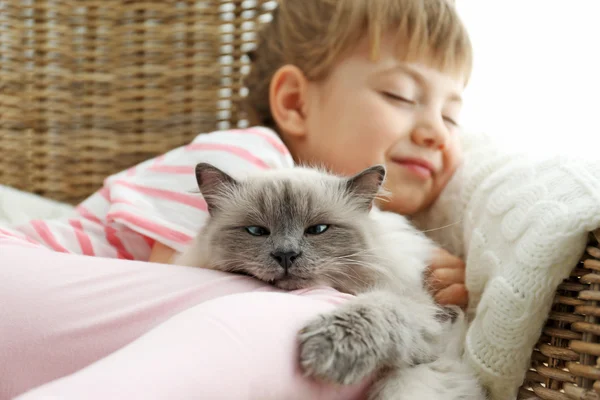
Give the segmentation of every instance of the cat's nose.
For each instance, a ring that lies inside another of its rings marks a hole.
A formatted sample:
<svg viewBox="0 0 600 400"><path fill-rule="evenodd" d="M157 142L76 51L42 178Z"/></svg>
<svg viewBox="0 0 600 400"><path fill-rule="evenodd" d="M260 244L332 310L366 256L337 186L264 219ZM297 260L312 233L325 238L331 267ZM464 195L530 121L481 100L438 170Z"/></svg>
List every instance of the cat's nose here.
<svg viewBox="0 0 600 400"><path fill-rule="evenodd" d="M270 254L286 272L291 267L293 263L300 255L300 253L293 251L276 251Z"/></svg>

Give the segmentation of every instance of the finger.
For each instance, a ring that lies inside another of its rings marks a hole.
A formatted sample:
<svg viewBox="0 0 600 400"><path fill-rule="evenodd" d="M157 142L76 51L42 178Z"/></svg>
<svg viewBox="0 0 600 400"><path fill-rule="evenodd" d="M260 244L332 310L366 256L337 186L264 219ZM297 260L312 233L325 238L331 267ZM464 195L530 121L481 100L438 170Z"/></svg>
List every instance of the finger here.
<svg viewBox="0 0 600 400"><path fill-rule="evenodd" d="M428 278L429 287L431 291L435 293L454 284L464 284L465 280L465 269L449 268L440 268L432 271Z"/></svg>
<svg viewBox="0 0 600 400"><path fill-rule="evenodd" d="M436 302L441 305L456 305L465 308L468 304L468 292L464 284L454 284L444 289L439 291L434 297Z"/></svg>
<svg viewBox="0 0 600 400"><path fill-rule="evenodd" d="M465 269L465 263L461 258L457 257L442 249L439 249L434 256L430 264L429 269L433 271L440 268L448 268Z"/></svg>

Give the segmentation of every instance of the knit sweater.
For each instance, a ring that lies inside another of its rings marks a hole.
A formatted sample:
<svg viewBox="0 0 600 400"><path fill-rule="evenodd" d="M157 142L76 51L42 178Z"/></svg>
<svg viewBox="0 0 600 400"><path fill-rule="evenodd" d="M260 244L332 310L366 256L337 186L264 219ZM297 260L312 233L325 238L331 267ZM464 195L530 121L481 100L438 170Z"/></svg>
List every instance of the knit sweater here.
<svg viewBox="0 0 600 400"><path fill-rule="evenodd" d="M433 207L414 218L419 229L430 230L431 237L448 250L466 260L466 284L470 294L469 314L474 315L466 339L466 356L494 400L514 399L527 371L533 347L538 339L551 306L555 290L576 264L585 248L588 232L600 228L600 160L589 161L559 156L533 160L525 154L503 152L488 136L466 132L463 137L465 161Z"/></svg>

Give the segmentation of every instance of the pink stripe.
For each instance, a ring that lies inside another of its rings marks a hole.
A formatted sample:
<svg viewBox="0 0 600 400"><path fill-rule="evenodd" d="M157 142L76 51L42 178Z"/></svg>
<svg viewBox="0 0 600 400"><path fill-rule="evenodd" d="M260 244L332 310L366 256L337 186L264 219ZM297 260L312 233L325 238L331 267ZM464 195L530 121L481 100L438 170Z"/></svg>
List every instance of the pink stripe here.
<svg viewBox="0 0 600 400"><path fill-rule="evenodd" d="M111 203L116 204L123 204L135 207L133 202L123 199L116 199Z"/></svg>
<svg viewBox="0 0 600 400"><path fill-rule="evenodd" d="M136 173L136 168L135 166L130 168L129 168L126 173L127 176L134 176Z"/></svg>
<svg viewBox="0 0 600 400"><path fill-rule="evenodd" d="M60 244L45 222L40 220L32 220L31 224L35 230L40 236L50 247L59 252L69 253L69 251Z"/></svg>
<svg viewBox="0 0 600 400"><path fill-rule="evenodd" d="M83 254L89 256L95 256L95 254L91 240L88 234L85 233L81 221L73 219L70 219L69 222L73 228Z"/></svg>
<svg viewBox="0 0 600 400"><path fill-rule="evenodd" d="M163 153L162 155L158 156L154 159L153 166L157 166L161 165L166 157Z"/></svg>
<svg viewBox="0 0 600 400"><path fill-rule="evenodd" d="M290 155L289 151L285 145L278 140L273 137L272 135L255 128L250 128L243 130L235 130L231 132L238 133L244 133L253 135L258 136L264 139L272 146L282 155Z"/></svg>
<svg viewBox="0 0 600 400"><path fill-rule="evenodd" d="M98 224L104 228L105 236L107 241L117 252L117 257L121 259L135 259L126 249L124 245L118 236L115 228L107 226L96 216L91 213L88 209L81 205L77 207L77 211L79 212L82 217L91 222Z"/></svg>
<svg viewBox="0 0 600 400"><path fill-rule="evenodd" d="M140 235L150 248L152 249L156 243L157 242L153 239L144 235L145 234L140 234ZM133 203L129 201L120 199L113 200L113 204L118 204L133 205ZM115 216L115 213L110 214Z"/></svg>
<svg viewBox="0 0 600 400"><path fill-rule="evenodd" d="M103 226L104 225L102 221L96 216L91 213L88 209L83 206L79 205L76 209L77 212L84 218L90 221Z"/></svg>
<svg viewBox="0 0 600 400"><path fill-rule="evenodd" d="M181 232L173 230L158 224L150 220L138 216L125 211L120 211L110 214L111 218L123 220L130 224L168 240L175 241L175 242L185 244L192 240L193 238Z"/></svg>
<svg viewBox="0 0 600 400"><path fill-rule="evenodd" d="M33 244L28 242L24 240L19 239L14 236L5 236L4 234L0 233L0 244L8 243L12 246L18 246L28 248L44 249L48 251L50 251L49 249L39 244Z"/></svg>
<svg viewBox="0 0 600 400"><path fill-rule="evenodd" d="M14 234L14 233L4 230L1 227L0 230L0 234L7 235L5 236L12 237L19 237ZM20 236L19 239L22 239Z"/></svg>
<svg viewBox="0 0 600 400"><path fill-rule="evenodd" d="M0 244L4 244L7 243L12 246L16 246L31 249L44 249L48 251L50 251L49 249L41 245L36 245L30 244L26 242L20 241L14 238L6 238L2 236L0 236Z"/></svg>
<svg viewBox="0 0 600 400"><path fill-rule="evenodd" d="M104 186L99 190L98 194L99 193L105 200L110 201L110 195L108 187Z"/></svg>
<svg viewBox="0 0 600 400"><path fill-rule="evenodd" d="M14 233L1 229L0 228L0 233L6 236L19 239L28 241L30 243L34 244L38 246L41 244L33 240L26 235L19 232L20 234L20 236L18 236Z"/></svg>
<svg viewBox="0 0 600 400"><path fill-rule="evenodd" d="M116 229L110 226L105 226L105 233L107 241L114 247L117 251L118 258L125 259L133 260L135 258L127 250L124 245L120 239L117 235Z"/></svg>
<svg viewBox="0 0 600 400"><path fill-rule="evenodd" d="M141 235L143 239L150 248L152 249L156 243L157 242L153 239L145 235Z"/></svg>
<svg viewBox="0 0 600 400"><path fill-rule="evenodd" d="M122 180L114 181L114 184L126 187L146 195L164 199L194 207L207 212L207 205L203 198L196 196L172 191L164 189L152 188L139 185Z"/></svg>
<svg viewBox="0 0 600 400"><path fill-rule="evenodd" d="M193 143L185 147L186 150L191 151L221 151L229 153L237 156L263 169L268 169L271 167L261 159L257 157L246 149L237 146L215 143Z"/></svg>
<svg viewBox="0 0 600 400"><path fill-rule="evenodd" d="M85 207L81 205L77 207L77 210L83 218L92 222L100 225L104 227L105 236L108 243L116 249L118 258L134 259L133 257L125 248L123 244L116 234L116 229L105 225L98 217L94 215Z"/></svg>
<svg viewBox="0 0 600 400"><path fill-rule="evenodd" d="M195 175L195 166L186 166L164 165L155 165L151 167L150 166L149 170L160 173L172 174L191 175Z"/></svg>

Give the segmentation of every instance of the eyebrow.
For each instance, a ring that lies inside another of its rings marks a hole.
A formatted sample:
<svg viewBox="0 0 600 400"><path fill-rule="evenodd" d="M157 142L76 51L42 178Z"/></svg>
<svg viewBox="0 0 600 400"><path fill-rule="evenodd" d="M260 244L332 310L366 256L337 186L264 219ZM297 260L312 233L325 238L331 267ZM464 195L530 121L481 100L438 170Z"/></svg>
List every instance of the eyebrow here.
<svg viewBox="0 0 600 400"><path fill-rule="evenodd" d="M399 64L384 72L389 72L395 70L400 70L405 73L409 75L422 86L428 86L427 80L420 72L413 68L404 64ZM462 97L457 93L454 92L449 95L447 99L448 101L462 103L463 101Z"/></svg>

